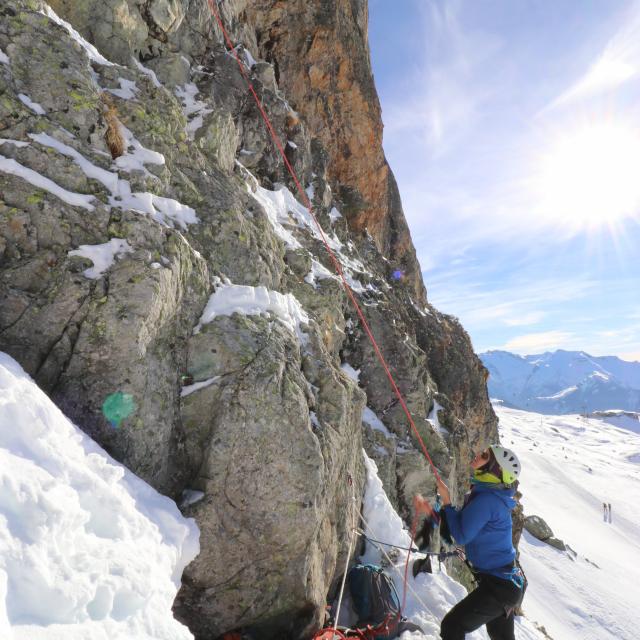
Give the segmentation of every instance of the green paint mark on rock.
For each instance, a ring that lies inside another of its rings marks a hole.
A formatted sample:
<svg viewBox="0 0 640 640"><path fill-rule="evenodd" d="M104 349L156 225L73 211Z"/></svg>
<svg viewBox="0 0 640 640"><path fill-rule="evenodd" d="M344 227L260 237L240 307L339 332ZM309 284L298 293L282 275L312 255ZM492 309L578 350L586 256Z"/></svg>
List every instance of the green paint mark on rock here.
<svg viewBox="0 0 640 640"><path fill-rule="evenodd" d="M102 406L102 411L104 416L114 428L118 428L124 419L133 413L137 407L132 395L118 391L108 396L105 400Z"/></svg>

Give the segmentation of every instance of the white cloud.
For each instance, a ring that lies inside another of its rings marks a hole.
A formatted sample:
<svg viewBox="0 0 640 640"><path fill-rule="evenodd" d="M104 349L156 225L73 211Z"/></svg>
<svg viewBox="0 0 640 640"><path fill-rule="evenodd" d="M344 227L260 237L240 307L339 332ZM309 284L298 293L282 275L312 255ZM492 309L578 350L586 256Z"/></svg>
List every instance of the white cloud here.
<svg viewBox="0 0 640 640"><path fill-rule="evenodd" d="M581 100L615 89L640 74L640 1L635 1L622 19L622 25L617 32L609 41L604 50L584 75L557 98L544 111Z"/></svg>
<svg viewBox="0 0 640 640"><path fill-rule="evenodd" d="M429 299L439 310L458 316L471 331L487 328L493 328L496 324L511 327L535 325L543 321L555 305L564 305L583 298L595 289L596 283L587 279L578 279L570 281L563 279L551 279L528 282L517 282L509 286L496 287L487 282L473 282L476 270L472 265L456 271L449 270L442 278L432 278L426 280Z"/></svg>
<svg viewBox="0 0 640 640"><path fill-rule="evenodd" d="M613 329L602 330L594 332L593 337L593 342L596 346L596 350L600 353L605 354L619 354L624 359L623 354L627 355L640 353L640 326L636 321L631 324Z"/></svg>
<svg viewBox="0 0 640 640"><path fill-rule="evenodd" d="M416 3L416 8L423 23L423 50L422 57L413 61L415 70L411 84L410 95L403 94L400 100L391 105L385 105L383 116L385 131L389 138L403 134L421 136L430 156L436 157L451 147L454 139L459 139L464 131L472 128L481 106L496 90L490 86L481 70L501 47L496 37L477 31L472 32L460 24L465 6L458 0L448 0L444 3L433 0Z"/></svg>
<svg viewBox="0 0 640 640"><path fill-rule="evenodd" d="M498 129L489 144L482 134L484 126L498 125L486 116L504 108L502 96L509 94L516 71L510 70L510 53L498 39L469 26L464 20L464 6L459 2L428 2L423 4L425 42L423 59L413 60L417 70L410 92L383 114L388 135L385 139L393 150L406 217L414 234L428 223L431 237L446 237L446 242L432 243L428 250L429 265L442 263L443 253L499 238L525 247L536 242L559 245L588 229L596 231L612 223L600 201L623 202L622 212L634 211L636 189L618 189L619 184L636 184L631 181L623 182L624 166L621 147L614 156L619 165L587 158L584 163L596 166L602 177L610 165L611 180L590 181L568 161L562 173L552 166L562 183L565 200L549 197L556 192L539 175L547 176L548 159L557 155L553 140L561 140L582 121L574 111L540 122L530 112L531 124L513 133L507 129L512 114L505 108L505 130ZM636 1L619 29L584 75L555 101L566 102L619 86L640 75L640 0ZM576 182L590 185L590 189L571 189L567 176ZM588 117L584 124L590 132L594 125ZM634 121L621 133L630 135ZM587 210L597 211L597 215L585 216ZM605 156L603 148L595 156Z"/></svg>
<svg viewBox="0 0 640 640"><path fill-rule="evenodd" d="M385 146L398 180L405 213L424 266L429 268L442 263L451 252L458 252L467 246L487 243L499 238L505 243L513 243L530 250L534 243L559 244L583 232L587 224L579 206L571 200L573 215L558 215L554 205L550 214L542 215L548 193L547 184L540 185L540 160L553 154L554 132L567 132L568 122L535 122L534 113L540 102L533 103L528 112L519 112L523 105L508 109L504 97L512 95L514 103L518 103L520 94L527 96L533 92L525 84L519 92L514 91L514 78L526 81L517 65L518 48L494 33L489 34L465 21L466 5L458 0L415 2L423 22L424 43L422 56L413 56L413 75L404 92L398 91L393 102L384 104ZM639 17L612 39L601 59L594 67L594 78L601 84L605 78L621 80L637 52L640 69L640 14L638 10ZM424 229L432 239L424 250L420 235ZM516 132L511 129L515 113L520 124ZM587 192L577 204L592 203ZM606 191L606 185L599 181L600 188L598 194ZM496 119L496 113L504 114L504 120Z"/></svg>
<svg viewBox="0 0 640 640"><path fill-rule="evenodd" d="M508 318L504 318L504 323L509 326L524 326L537 324L543 320L546 315L546 313L542 311L531 311L531 312Z"/></svg>
<svg viewBox="0 0 640 640"><path fill-rule="evenodd" d="M574 334L562 331L548 331L544 332L527 334L515 337L505 343L500 349L526 355L547 351L552 351L560 348L575 347L575 343Z"/></svg>
<svg viewBox="0 0 640 640"><path fill-rule="evenodd" d="M560 330L554 330L524 334L510 339L500 346L490 347L496 349L501 349L525 355L547 351L553 351L559 348L571 350L582 350L594 356L602 356L615 355L624 360L640 360L640 325L634 324L610 330L593 330L587 325L583 326L577 325L571 327L572 331Z"/></svg>
<svg viewBox="0 0 640 640"><path fill-rule="evenodd" d="M552 108L582 99L615 88L634 77L638 72L638 67L622 60L615 60L603 55L591 68L587 74L554 101L550 107Z"/></svg>
<svg viewBox="0 0 640 640"><path fill-rule="evenodd" d="M640 360L640 343L636 334L635 339L615 338L598 339L593 336L588 335L583 337L580 348L595 356L601 356L614 355L629 361Z"/></svg>
<svg viewBox="0 0 640 640"><path fill-rule="evenodd" d="M637 350L622 353L618 356L622 359L628 361L640 361L640 348L636 349Z"/></svg>

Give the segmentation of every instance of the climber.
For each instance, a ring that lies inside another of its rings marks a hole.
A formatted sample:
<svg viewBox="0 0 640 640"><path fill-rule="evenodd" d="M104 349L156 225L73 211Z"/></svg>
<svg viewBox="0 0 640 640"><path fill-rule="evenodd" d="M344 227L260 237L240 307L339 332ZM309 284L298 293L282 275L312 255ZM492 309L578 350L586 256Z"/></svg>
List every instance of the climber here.
<svg viewBox="0 0 640 640"><path fill-rule="evenodd" d="M466 557L477 582L477 588L450 610L442 620L440 635L443 640L463 640L465 635L486 624L488 634L491 640L514 640L514 610L521 602L526 584L521 569L515 563L516 553L512 543L512 527L511 512L516 503L513 497L520 467L517 456L511 451L499 445L493 445L476 455L471 464L474 471L471 490L467 495L462 510L457 510L451 504L449 490L443 481L438 478L438 491L442 499L444 517L457 544L465 545ZM422 506L421 496L415 500L417 510L426 511L428 506Z"/></svg>
<svg viewBox="0 0 640 640"><path fill-rule="evenodd" d="M603 502L603 518L606 523L607 521L607 503L605 502Z"/></svg>

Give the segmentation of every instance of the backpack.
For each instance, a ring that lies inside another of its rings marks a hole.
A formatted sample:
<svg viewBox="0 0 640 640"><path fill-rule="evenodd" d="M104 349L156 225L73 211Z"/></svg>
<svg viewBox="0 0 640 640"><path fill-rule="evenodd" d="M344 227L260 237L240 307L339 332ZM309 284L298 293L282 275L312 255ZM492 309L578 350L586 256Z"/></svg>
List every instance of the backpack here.
<svg viewBox="0 0 640 640"><path fill-rule="evenodd" d="M389 576L378 566L357 564L348 572L347 579L353 607L358 616L357 628L364 632L366 638L370 640L389 640L397 637L399 624L402 620L400 601L393 582Z"/></svg>

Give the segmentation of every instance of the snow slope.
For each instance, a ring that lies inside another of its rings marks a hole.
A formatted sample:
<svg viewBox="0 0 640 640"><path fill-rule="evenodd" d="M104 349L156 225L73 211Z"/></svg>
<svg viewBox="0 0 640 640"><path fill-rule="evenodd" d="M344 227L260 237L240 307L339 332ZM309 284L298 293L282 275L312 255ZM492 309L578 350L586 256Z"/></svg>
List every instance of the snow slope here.
<svg viewBox="0 0 640 640"><path fill-rule="evenodd" d="M0 639L5 640L191 640L188 630L172 618L171 609L183 567L198 553L196 526L182 517L173 502L159 494L116 462L66 419L11 358L0 353ZM517 640L541 640L533 621L543 625L554 640L633 640L640 625L640 508L640 433L600 420L575 416L545 416L497 406L502 442L518 451L523 464L522 483L524 513L541 516L575 553L561 552L524 534L520 547L522 563L530 582L524 606L528 618L517 618ZM466 593L463 587L434 564L434 574L409 575L405 615L426 633L405 632L400 640L437 639L440 619ZM366 458L368 479L363 511L369 537L408 547L409 535L385 495L374 463ZM400 551L390 570L402 597L406 552ZM369 543L361 560L380 564L381 552ZM603 521L602 501L612 503L612 523ZM469 640L487 640L485 630L467 636Z"/></svg>
<svg viewBox="0 0 640 640"><path fill-rule="evenodd" d="M453 606L467 594L464 587L447 575L445 566L439 571L437 562L433 562L434 574L420 573L414 580L411 570L411 564L415 559L425 557L421 554L412 554L408 574L408 586L405 605L403 612L409 621L420 626L424 633L406 631L401 635L400 640L422 640L426 638L435 640L440 638L439 631L440 621L448 611ZM375 463L365 455L365 462L367 470L367 483L362 514L367 525L365 531L368 537L403 547L409 547L410 535L403 527L402 521L393 508L384 492ZM403 579L407 552L400 550L397 558L387 571L393 577L399 596L403 597ZM516 625L516 640L542 640L543 636L537 631L532 623L523 617L518 617ZM382 553L373 545L367 543L364 555L360 558L361 562L381 565ZM489 637L484 628L466 636L468 640L485 640Z"/></svg>
<svg viewBox="0 0 640 640"><path fill-rule="evenodd" d="M628 427L577 415L549 416L512 409L496 404L501 440L505 446L513 447L520 457L523 469L521 483L525 515L539 515L573 551L561 552L524 532L520 545L521 562L530 582L524 603L525 618L517 618L516 635L517 640L543 638L533 623L542 625L553 640L636 640L640 626L640 516L640 435ZM427 637L437 639L440 619L466 593L462 586L436 568L434 574L419 574L415 580L410 576L405 615L424 630ZM409 535L384 494L374 463L367 459L368 481L363 514L368 524L367 533L370 537L406 547L409 543ZM392 570L397 589L401 597L406 553L401 550ZM362 561L380 564L381 552L369 544ZM602 505L605 501L612 504L612 523L604 522ZM400 640L419 640L425 637L417 632L405 632ZM471 640L488 638L484 629L466 636Z"/></svg>
<svg viewBox="0 0 640 640"><path fill-rule="evenodd" d="M559 551L537 540L525 532L520 545L521 561L530 583L524 604L527 616L544 626L554 640L635 640L640 634L640 476L640 434L604 421L577 415L545 416L495 405L502 443L518 452L522 465L521 488L525 515L538 515L546 521L556 536L569 545L577 555ZM602 502L612 503L612 523L604 522Z"/></svg>
<svg viewBox="0 0 640 640"><path fill-rule="evenodd" d="M193 640L190 631L173 618L171 609L184 567L198 554L198 532L194 521L184 519L174 504L115 461L65 417L12 358L0 352L0 639L14 640Z"/></svg>
<svg viewBox="0 0 640 640"><path fill-rule="evenodd" d="M600 412L594 412L587 417L598 419L623 429L627 429L640 434L640 413L632 412L626 412L618 410L612 410L614 411Z"/></svg>
<svg viewBox="0 0 640 640"><path fill-rule="evenodd" d="M488 386L490 396L502 400L510 406L547 414L582 413L600 410L620 409L640 412L640 362L627 362L613 356L597 357L581 352L558 350L537 355L521 356L503 351L490 351L479 355L490 374Z"/></svg>

